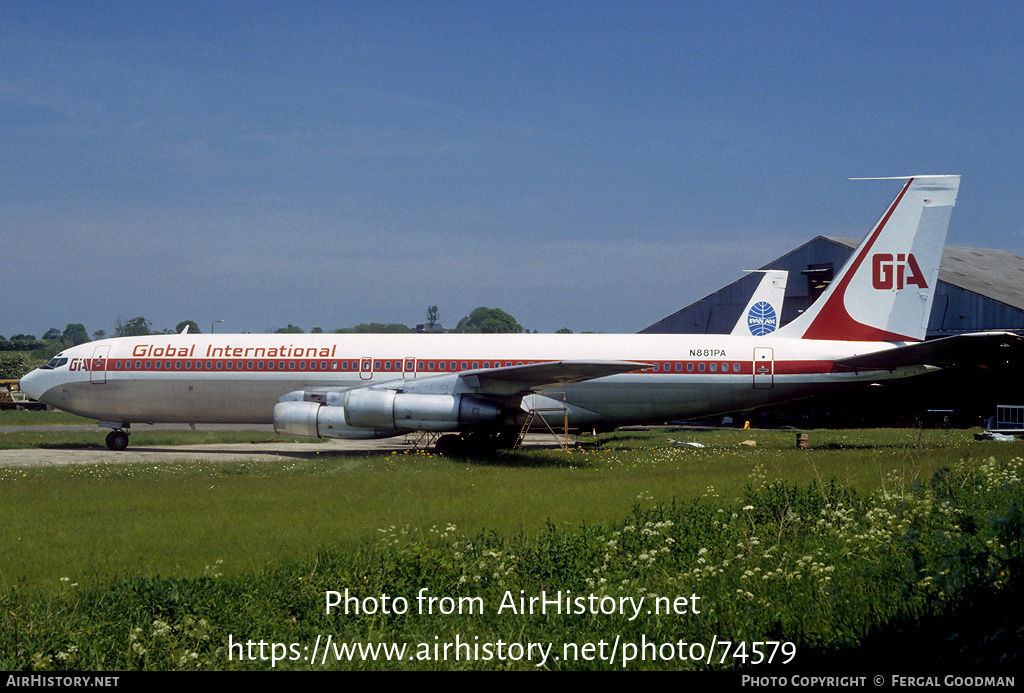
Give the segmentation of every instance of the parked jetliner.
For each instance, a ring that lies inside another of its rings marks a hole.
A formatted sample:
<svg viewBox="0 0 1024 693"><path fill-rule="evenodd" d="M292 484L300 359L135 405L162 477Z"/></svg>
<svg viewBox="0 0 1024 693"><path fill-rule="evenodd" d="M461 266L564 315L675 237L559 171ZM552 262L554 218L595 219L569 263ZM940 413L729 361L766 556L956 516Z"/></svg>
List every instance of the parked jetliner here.
<svg viewBox="0 0 1024 693"><path fill-rule="evenodd" d="M812 396L846 386L920 374L970 356L975 346L996 346L1018 338L1006 333L979 333L923 343L946 234L959 186L959 176L906 177L900 192L815 305L771 335L603 334L225 335L167 335L106 339L69 348L21 380L21 390L52 406L98 420L112 430L106 442L113 450L126 448L131 423L272 423L278 432L297 436L355 438L389 437L416 430L456 433L442 438L446 445L476 441L497 446L522 425L529 409L564 409L570 426L589 429L707 416Z"/></svg>

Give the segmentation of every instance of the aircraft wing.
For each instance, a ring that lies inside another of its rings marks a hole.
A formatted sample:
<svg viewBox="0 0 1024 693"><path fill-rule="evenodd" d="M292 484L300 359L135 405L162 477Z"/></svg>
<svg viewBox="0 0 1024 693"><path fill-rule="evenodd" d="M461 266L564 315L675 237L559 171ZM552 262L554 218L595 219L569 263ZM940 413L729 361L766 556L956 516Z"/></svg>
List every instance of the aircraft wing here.
<svg viewBox="0 0 1024 693"><path fill-rule="evenodd" d="M959 365L977 365L1001 362L1024 355L1024 336L1007 332L981 332L970 333L914 343L876 352L835 360L836 367L849 370L892 370L906 366L925 365L944 367Z"/></svg>
<svg viewBox="0 0 1024 693"><path fill-rule="evenodd" d="M650 364L628 361L551 361L540 363L472 370L419 377L412 379L401 378L354 388L314 387L287 394L280 401L304 400L328 404L339 404L347 392L355 390L389 390L414 394L478 394L500 399L515 398L559 386L644 369Z"/></svg>
<svg viewBox="0 0 1024 693"><path fill-rule="evenodd" d="M639 370L648 367L646 363L627 361L598 361L566 360L484 369L469 370L458 373L458 390L464 390L486 395L509 396L525 394L568 384Z"/></svg>

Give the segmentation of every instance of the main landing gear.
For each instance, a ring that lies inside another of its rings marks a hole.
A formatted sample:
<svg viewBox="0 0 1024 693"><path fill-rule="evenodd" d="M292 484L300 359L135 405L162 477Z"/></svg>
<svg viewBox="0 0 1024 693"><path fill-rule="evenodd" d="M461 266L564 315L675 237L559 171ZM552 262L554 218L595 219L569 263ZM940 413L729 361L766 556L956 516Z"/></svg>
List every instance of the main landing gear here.
<svg viewBox="0 0 1024 693"><path fill-rule="evenodd" d="M456 457L474 454L487 454L492 453L499 449L512 449L516 441L516 430L501 430L485 429L471 431L461 434L450 434L442 435L436 442L434 446L434 453L445 456Z"/></svg>

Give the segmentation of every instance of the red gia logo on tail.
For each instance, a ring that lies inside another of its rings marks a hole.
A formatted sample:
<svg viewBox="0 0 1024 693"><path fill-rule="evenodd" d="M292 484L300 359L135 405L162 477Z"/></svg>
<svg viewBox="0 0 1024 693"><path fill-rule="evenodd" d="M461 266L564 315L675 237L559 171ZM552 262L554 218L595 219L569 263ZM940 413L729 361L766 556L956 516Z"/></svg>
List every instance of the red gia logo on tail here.
<svg viewBox="0 0 1024 693"><path fill-rule="evenodd" d="M883 253L872 255L872 283L874 288L881 290L902 289L908 285L914 285L922 289L928 288L925 278L913 254L897 254L894 259L892 254Z"/></svg>

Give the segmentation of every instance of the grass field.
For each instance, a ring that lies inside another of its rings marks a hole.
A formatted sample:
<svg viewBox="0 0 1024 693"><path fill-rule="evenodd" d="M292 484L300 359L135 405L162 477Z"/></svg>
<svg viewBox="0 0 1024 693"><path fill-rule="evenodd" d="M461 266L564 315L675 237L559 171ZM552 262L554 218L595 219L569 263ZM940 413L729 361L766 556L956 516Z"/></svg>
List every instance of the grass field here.
<svg viewBox="0 0 1024 693"><path fill-rule="evenodd" d="M36 427L78 425L95 425L95 420L83 418L76 415L56 410L29 411L9 410L0 411L0 427L7 426L31 426Z"/></svg>
<svg viewBox="0 0 1024 693"><path fill-rule="evenodd" d="M44 448L48 449L104 447L106 434L110 429L96 427L96 421L60 411L0 411L0 427L19 427L24 430L0 431L0 449L21 449ZM288 441L293 438L278 435L270 431L219 430L201 427L198 431L156 428L140 425L132 429L132 446L184 445L222 442L229 443L250 442L254 440ZM63 427L82 427L90 427L85 430L59 430Z"/></svg>
<svg viewBox="0 0 1024 693"><path fill-rule="evenodd" d="M307 650L279 649L277 660L233 656L228 637L312 647L316 636L418 647L466 638L473 642L598 643L620 635L625 643L730 640L790 642L802 655L867 646L872 634L938 617L969 599L990 598L1019 579L1021 494L1019 479L1024 443L976 443L969 432L904 430L810 431L810 450L796 450L794 431L670 431L609 433L595 450L504 453L481 459L448 459L421 452L378 456L347 454L289 463L211 463L0 469L0 613L0 668L470 668L534 668L526 655L437 661L438 657L310 662ZM609 597L703 597L701 615L577 615L558 618L494 612L504 598L558 591ZM348 588L377 607L382 594L413 599L420 591L488 606L486 614L377 613L343 617L324 614L325 594ZM654 661L597 661L584 658L545 660L545 668L694 668L665 648ZM704 668L751 664L749 649L743 657Z"/></svg>
<svg viewBox="0 0 1024 693"><path fill-rule="evenodd" d="M220 463L198 460L194 464L118 465L65 468L0 469L0 521L14 541L0 552L0 583L20 585L53 584L69 575L79 582L123 573L190 576L218 559L227 573L251 570L277 558L300 558L316 546L355 546L374 539L382 528L407 527L419 531L452 523L468 531L492 530L503 534L535 532L549 522L572 524L605 522L625 516L636 502L740 498L753 473L802 485L816 479L838 478L844 485L863 490L878 487L891 469L927 474L970 448L989 449L961 434L930 433L923 437L913 430L873 432L874 445L858 442L863 434L815 431L812 451L795 451L793 432L716 430L691 433L619 433L607 436L601 449L595 451L510 453L483 460L454 461L421 451L389 456L342 455L306 463ZM252 433L208 433L204 441L251 440ZM666 438L701 440L705 448L673 447ZM192 442L195 435L187 432L145 434ZM82 433L41 433L34 434L60 441ZM759 439L757 448L739 445L747 439Z"/></svg>

